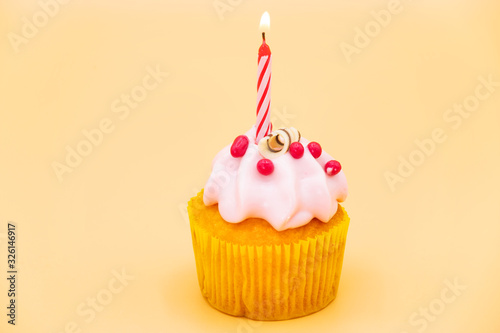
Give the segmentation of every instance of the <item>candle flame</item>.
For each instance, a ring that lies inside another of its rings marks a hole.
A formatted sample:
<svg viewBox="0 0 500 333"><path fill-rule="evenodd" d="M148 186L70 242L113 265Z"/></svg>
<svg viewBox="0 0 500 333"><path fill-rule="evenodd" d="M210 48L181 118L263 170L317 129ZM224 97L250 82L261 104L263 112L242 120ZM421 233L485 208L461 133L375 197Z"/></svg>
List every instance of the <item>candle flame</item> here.
<svg viewBox="0 0 500 333"><path fill-rule="evenodd" d="M270 30L270 17L268 12L267 11L263 13L260 21L260 25L259 27L262 32L266 32Z"/></svg>

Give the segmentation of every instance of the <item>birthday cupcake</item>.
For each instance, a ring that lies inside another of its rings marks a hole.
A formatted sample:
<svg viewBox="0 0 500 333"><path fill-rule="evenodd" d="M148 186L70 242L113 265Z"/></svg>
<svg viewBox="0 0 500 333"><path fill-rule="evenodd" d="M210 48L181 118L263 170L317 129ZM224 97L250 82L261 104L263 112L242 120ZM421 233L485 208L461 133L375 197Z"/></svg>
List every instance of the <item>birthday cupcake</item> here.
<svg viewBox="0 0 500 333"><path fill-rule="evenodd" d="M319 143L306 141L295 128L277 130L255 143L256 131L255 126L244 135L238 136L231 145L226 146L215 156L211 175L203 191L189 201L188 209L199 284L202 294L213 307L227 314L246 317L257 320L282 320L311 314L323 308L336 298L338 289L349 222L349 218L340 203L347 197L347 182L339 162L323 151Z"/></svg>
<svg viewBox="0 0 500 333"><path fill-rule="evenodd" d="M323 151L319 143L307 141L296 128L285 128L271 132L270 112L271 53L263 32L263 42L259 50L258 66L257 123L246 134L236 137L233 143L222 149L215 157L210 177L203 191L189 201L188 207L195 258L199 284L202 294L213 307L227 314L246 317L257 320L283 320L307 315L322 309L335 299L338 289L349 222L349 217L339 203L345 200L347 195L347 182L339 162ZM269 25L269 15L264 13L260 24Z"/></svg>

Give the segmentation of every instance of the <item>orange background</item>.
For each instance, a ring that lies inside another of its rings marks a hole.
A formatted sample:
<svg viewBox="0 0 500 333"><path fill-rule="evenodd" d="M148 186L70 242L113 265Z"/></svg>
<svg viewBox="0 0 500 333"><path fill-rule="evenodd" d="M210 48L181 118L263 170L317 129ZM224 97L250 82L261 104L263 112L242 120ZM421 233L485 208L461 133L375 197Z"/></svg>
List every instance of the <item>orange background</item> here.
<svg viewBox="0 0 500 333"><path fill-rule="evenodd" d="M495 1L401 0L398 12L379 25L373 15L395 4L391 1L300 1L269 4L263 1L88 1L76 0L51 8L53 16L44 21L39 2L6 0L0 5L0 304L0 332L277 332L331 331L340 332L498 332L500 299L499 236L500 86L493 87L472 111L458 118L451 108L466 101L473 103L480 77L500 83L500 5ZM202 298L197 283L191 239L185 208L188 199L205 185L214 155L255 122L257 50L260 44L259 18L266 9L271 15L271 31L266 35L273 54L272 109L275 126L296 126L307 139L314 140L342 163L351 191L345 206L351 218L339 295L335 302L315 315L283 322L255 322L227 316L211 308ZM8 220L17 224L18 277L17 326L7 325L6 232ZM53 163L66 164L67 150L79 147L89 153L58 179ZM34 15L40 27L15 48L9 39L21 34ZM100 127L109 131L95 137L97 145L85 146L84 132ZM143 99L131 108L120 98L134 92ZM398 173L398 166L405 175L390 188L386 172ZM434 128L440 129L445 142L429 144ZM147 77L156 68L165 73L156 83ZM421 164L406 171L400 161L411 159ZM427 142L429 157L420 152L415 140ZM358 51L347 57L340 49L348 43ZM89 303L95 298L106 304L93 311ZM122 283L114 276L125 270L129 280ZM372 29L368 38L358 37L359 29ZM467 286L454 294L448 283ZM227 4L220 16L213 4ZM431 311L427 318L420 311Z"/></svg>

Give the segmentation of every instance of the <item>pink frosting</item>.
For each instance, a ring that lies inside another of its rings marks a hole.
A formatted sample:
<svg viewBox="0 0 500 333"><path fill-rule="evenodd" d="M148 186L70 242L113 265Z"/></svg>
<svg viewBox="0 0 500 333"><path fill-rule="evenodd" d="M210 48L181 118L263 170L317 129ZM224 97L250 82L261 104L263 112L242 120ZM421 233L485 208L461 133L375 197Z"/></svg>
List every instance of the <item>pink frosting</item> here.
<svg viewBox="0 0 500 333"><path fill-rule="evenodd" d="M295 159L288 153L273 159L274 171L271 175L265 176L259 173L256 166L258 161L263 158L259 152L258 147L255 143L255 126L246 133L251 142L244 156L239 158L232 157L230 151L231 144L225 147L214 158L211 175L205 186L204 199L205 205L212 205L218 203L219 212L224 220L233 223L237 223L251 217L265 219L278 231L303 226L315 217L323 222L329 221L337 211L338 203L345 200L348 192L346 178L342 170L335 176L328 176L324 169L325 164L333 158L323 151L320 157L316 159L312 156L307 148L308 140L301 138L301 142L305 149L303 157L299 159Z"/></svg>

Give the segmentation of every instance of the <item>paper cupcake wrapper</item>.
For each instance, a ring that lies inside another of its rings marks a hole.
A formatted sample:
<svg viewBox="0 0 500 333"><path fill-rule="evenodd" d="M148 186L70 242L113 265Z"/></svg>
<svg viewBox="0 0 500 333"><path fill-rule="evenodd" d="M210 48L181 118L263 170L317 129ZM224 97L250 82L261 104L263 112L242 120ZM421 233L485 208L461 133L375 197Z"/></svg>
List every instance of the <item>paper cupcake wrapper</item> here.
<svg viewBox="0 0 500 333"><path fill-rule="evenodd" d="M203 295L213 307L225 313L236 316L243 316L257 320L281 320L308 315L323 308L335 299L338 289L342 266L349 219L344 210L344 220L327 231L313 237L289 244L259 246L236 244L225 241L213 236L197 225L196 219L191 219L191 230L199 284Z"/></svg>

